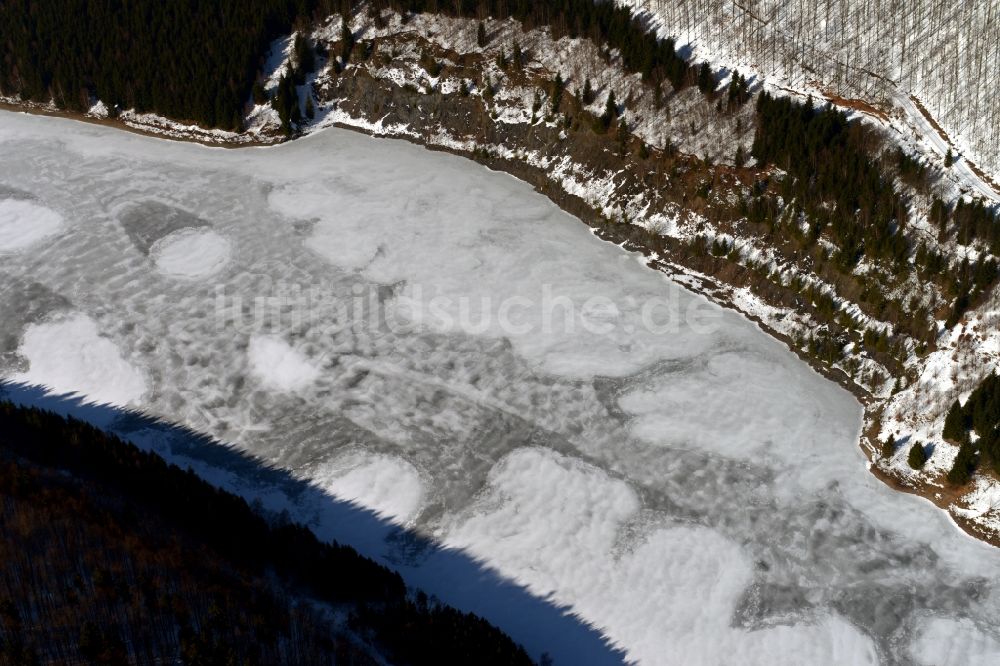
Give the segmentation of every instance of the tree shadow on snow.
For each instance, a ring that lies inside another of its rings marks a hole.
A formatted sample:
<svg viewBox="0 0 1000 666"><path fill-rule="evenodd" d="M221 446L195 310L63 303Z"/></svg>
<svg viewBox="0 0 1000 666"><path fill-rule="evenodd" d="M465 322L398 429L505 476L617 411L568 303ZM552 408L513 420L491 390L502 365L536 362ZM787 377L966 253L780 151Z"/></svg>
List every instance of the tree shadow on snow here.
<svg viewBox="0 0 1000 666"><path fill-rule="evenodd" d="M568 608L538 597L461 550L445 549L424 535L391 523L377 514L354 503L341 500L310 483L206 435L133 410L84 402L78 395L48 395L44 388L0 381L0 398L82 420L157 454L182 468L190 468L211 484L241 496L257 508L281 514L287 512L289 519L308 525L322 540L336 540L398 571L410 586L416 587L463 611L473 612L489 620L522 644L536 660L546 652L556 664L625 664L624 655L605 640L598 631L570 613ZM412 557L392 556L402 550L417 554Z"/></svg>

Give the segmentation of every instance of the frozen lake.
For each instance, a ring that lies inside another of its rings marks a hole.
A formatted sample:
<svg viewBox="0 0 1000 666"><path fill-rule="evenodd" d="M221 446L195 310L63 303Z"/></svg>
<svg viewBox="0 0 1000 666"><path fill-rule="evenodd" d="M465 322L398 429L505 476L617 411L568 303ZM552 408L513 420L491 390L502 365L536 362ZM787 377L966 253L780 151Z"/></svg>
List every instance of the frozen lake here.
<svg viewBox="0 0 1000 666"><path fill-rule="evenodd" d="M3 112L0 120L0 376L133 406L222 439L449 546L463 549L544 598L567 605L642 664L991 664L1000 661L1000 553L964 536L928 502L891 491L869 474L857 443L862 410L850 395L816 374L751 323L675 285L562 212L523 183L455 157L334 129L277 148L224 150L145 138L94 125ZM549 650L559 665L587 659L491 599L475 599L431 573L434 565L403 541L369 536L360 546L452 602L485 614L533 651Z"/></svg>

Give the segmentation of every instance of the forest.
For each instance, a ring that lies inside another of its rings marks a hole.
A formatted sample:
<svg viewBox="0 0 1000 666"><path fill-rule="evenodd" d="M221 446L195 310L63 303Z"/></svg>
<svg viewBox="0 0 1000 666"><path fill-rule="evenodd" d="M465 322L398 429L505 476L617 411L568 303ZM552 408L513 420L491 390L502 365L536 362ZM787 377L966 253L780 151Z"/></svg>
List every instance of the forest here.
<svg viewBox="0 0 1000 666"><path fill-rule="evenodd" d="M342 545L322 543L304 526L258 514L241 498L217 489L194 475L80 421L0 401L0 621L0 664L82 663L299 664L376 664L378 654L398 664L531 664L529 657L510 638L482 619L408 591L399 575ZM336 626L321 609L324 604L347 612L347 627Z"/></svg>
<svg viewBox="0 0 1000 666"><path fill-rule="evenodd" d="M750 67L768 77L797 88L817 86L841 96L883 105L903 96L914 95L952 136L962 135L973 150L974 161L988 171L1000 169L1000 103L995 84L1000 77L1000 0L977 0L973 2L948 2L944 0L797 0L756 0L750 3L727 0L621 0L625 3L655 14L667 27L719 55L722 61Z"/></svg>
<svg viewBox="0 0 1000 666"><path fill-rule="evenodd" d="M620 51L624 66L630 71L642 74L644 80L654 85L668 82L676 89L698 82L700 68L690 63L677 53L673 40L657 38L629 9L612 2L595 2L591 0L554 0L547 2L535 2L531 0L375 0L375 6L387 6L402 12L433 12L455 17L483 19L487 17L498 19L513 18L521 22L527 31L544 25L550 27L555 38L567 36L587 38Z"/></svg>
<svg viewBox="0 0 1000 666"><path fill-rule="evenodd" d="M845 113L828 105L816 110L811 103L799 104L787 97L773 98L765 92L758 97L758 129L752 151L753 156L763 164L775 164L788 172L789 192L817 227L817 234L828 228L839 249L837 261L843 268L852 268L863 256L891 263L905 262L909 248L903 235L895 231L905 223L907 209L888 178L884 177L871 157L876 144L871 132L859 123L850 123Z"/></svg>
<svg viewBox="0 0 1000 666"><path fill-rule="evenodd" d="M242 130L243 108L269 45L275 38L289 33L296 17L310 17L317 8L317 0L216 0L209 2L142 0L124 3L113 0L4 0L0 5L0 94L41 103L53 101L58 107L73 111L84 111L98 98L112 110L133 109L138 112L155 112L168 118L231 130Z"/></svg>
<svg viewBox="0 0 1000 666"><path fill-rule="evenodd" d="M109 0L10 0L0 3L0 94L40 103L54 102L59 108L80 112L99 99L111 109L153 112L172 119L235 131L241 131L245 106L252 97L269 44L276 38L290 33L297 21L312 20L337 11L354 10L361 2L318 0L224 0L208 3L143 0L123 4ZM528 0L374 0L373 6L413 12L432 11L451 16L513 18L523 21L527 28L549 25L557 36L586 36L620 50L626 67L655 85L669 82L675 89L697 82L711 72L690 64L675 51L673 41L655 38L626 8L590 0L535 2ZM289 114L286 101L277 106Z"/></svg>
<svg viewBox="0 0 1000 666"><path fill-rule="evenodd" d="M916 161L898 152L887 165L876 158L883 148L883 141L874 130L859 122L849 121L846 113L827 104L816 109L810 99L805 105L786 97L774 98L763 91L757 100L757 129L751 153L761 164L772 164L788 172L780 187L780 194L808 219L813 241L826 231L837 248L833 263L843 272L850 272L864 257L891 273L899 276L915 269L922 279L934 281L953 302L945 324L950 328L991 289L1000 275L994 259L982 256L970 262L967 256L954 264L924 243L914 247L905 233L910 214L906 200L894 183L894 176L918 191L924 187L926 174ZM996 213L980 201L966 202L960 199L951 206L935 199L930 218L939 227L938 242L953 240L964 246L979 241L995 252L1000 249L1000 227ZM750 220L764 221L767 210L775 211L781 208L758 197L747 205ZM910 331L918 340L923 334L917 329Z"/></svg>
<svg viewBox="0 0 1000 666"><path fill-rule="evenodd" d="M957 486L967 483L980 464L988 465L993 472L1000 474L1000 376L993 374L985 379L972 393L963 406L957 399L952 405L946 417L943 432L943 437L959 445L960 449L953 466L948 475L948 480ZM979 438L973 442L969 431L974 431Z"/></svg>

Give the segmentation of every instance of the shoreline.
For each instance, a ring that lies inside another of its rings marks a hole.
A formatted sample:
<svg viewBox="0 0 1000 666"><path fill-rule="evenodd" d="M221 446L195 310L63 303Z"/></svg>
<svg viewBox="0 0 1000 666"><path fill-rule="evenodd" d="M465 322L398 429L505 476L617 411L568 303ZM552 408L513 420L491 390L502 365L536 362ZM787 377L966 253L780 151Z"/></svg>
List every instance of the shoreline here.
<svg viewBox="0 0 1000 666"><path fill-rule="evenodd" d="M604 223L600 215L580 197L564 192L558 199L529 176L537 168L517 161L503 158L482 158L475 154L446 146L423 141L420 137L374 131L365 127L336 121L317 128L312 132L268 143L256 142L209 141L194 134L175 136L136 127L117 119L99 118L80 113L46 109L32 105L19 105L0 101L0 110L60 118L109 127L156 139L184 142L229 149L271 147L297 140L332 127L382 139L402 140L430 151L447 153L467 159L494 172L504 173L527 184L563 211L588 226L598 239L618 245L627 252L643 254L647 267L664 275L676 284L707 299L712 303L738 313L801 360L813 371L852 394L862 408L862 422L857 444L865 457L868 471L892 490L923 498L945 513L949 521L969 537L994 548L1000 548L1000 536L984 533L971 519L954 514L948 507L963 492L926 483L919 486L910 485L877 465L877 450L872 444L872 429L878 424L882 406L840 369L816 361L796 348L788 336L771 327L760 317L742 310L729 299L712 291L729 285L710 276L697 275L670 261L669 257L650 260L653 250L627 237L616 237L615 226ZM676 279L678 275L687 275L695 279L681 282Z"/></svg>
<svg viewBox="0 0 1000 666"><path fill-rule="evenodd" d="M245 142L235 142L226 140L212 141L200 138L195 134L181 134L177 136L169 135L164 132L133 125L117 118L103 118L84 113L47 108L33 103L18 104L0 100L0 110L37 116L59 118L95 125L112 128L146 137L169 141L198 144L207 147L223 148L229 150L245 148L276 146L287 141L280 138L273 142L266 142L255 140L249 140Z"/></svg>

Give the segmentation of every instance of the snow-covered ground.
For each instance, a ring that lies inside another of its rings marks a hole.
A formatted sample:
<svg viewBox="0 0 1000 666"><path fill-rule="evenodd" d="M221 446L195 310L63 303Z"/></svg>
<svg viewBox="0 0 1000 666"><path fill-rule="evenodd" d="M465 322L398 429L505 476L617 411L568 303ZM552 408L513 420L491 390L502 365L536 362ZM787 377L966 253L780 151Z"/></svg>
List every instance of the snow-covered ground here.
<svg viewBox="0 0 1000 666"><path fill-rule="evenodd" d="M617 4L652 14L666 35L698 58L765 77L773 83L818 94L827 92L849 99L860 99L873 104L906 108L911 95L921 100L950 137L955 154L969 156L996 180L1000 180L1000 107L994 87L1000 73L1000 0L948 3L932 0L828 0L824 2L786 2L782 0L616 0Z"/></svg>
<svg viewBox="0 0 1000 666"><path fill-rule="evenodd" d="M30 288L34 307L5 310L0 375L90 393L95 400L129 404L223 439L482 561L554 603L566 605L642 664L985 663L997 652L1000 560L994 550L965 537L931 504L886 487L869 473L857 444L862 410L850 395L823 379L739 314L712 305L605 242L522 183L452 156L332 129L279 147L230 151L162 141L64 120L0 113L0 192L21 192L65 221L50 237L0 257L0 307ZM424 555L405 541L352 534L348 524L321 525L322 535L354 543L444 600L487 616L538 655L548 650L558 663L600 663L613 658L540 626L507 600L475 594L477 584L448 574L443 554ZM209 277L179 279L158 271L155 247L183 227L210 231L229 243L228 263ZM314 522L311 507L261 488L262 501Z"/></svg>

